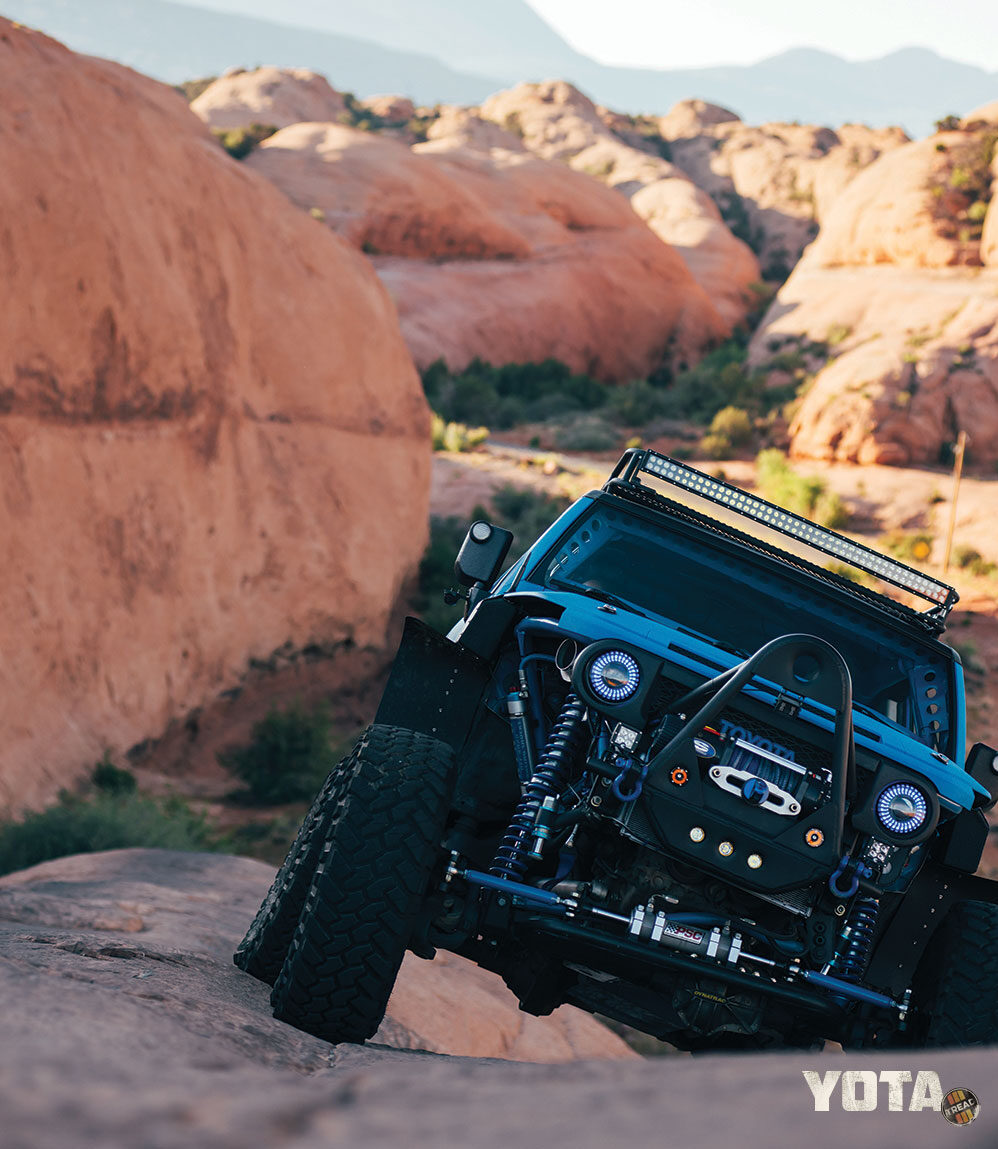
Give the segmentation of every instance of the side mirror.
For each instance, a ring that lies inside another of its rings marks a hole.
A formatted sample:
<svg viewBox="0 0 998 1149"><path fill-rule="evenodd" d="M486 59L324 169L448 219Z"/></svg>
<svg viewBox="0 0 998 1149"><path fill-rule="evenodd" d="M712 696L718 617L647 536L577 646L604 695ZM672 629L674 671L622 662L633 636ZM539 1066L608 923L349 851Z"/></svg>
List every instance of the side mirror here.
<svg viewBox="0 0 998 1149"><path fill-rule="evenodd" d="M470 527L455 561L455 575L461 585L486 590L492 586L500 571L513 539L513 533L483 520L476 520Z"/></svg>
<svg viewBox="0 0 998 1149"><path fill-rule="evenodd" d="M966 772L976 781L986 788L991 796L991 803L979 803L983 808L988 809L995 805L998 800L998 752L982 743L976 743L969 752L966 764Z"/></svg>

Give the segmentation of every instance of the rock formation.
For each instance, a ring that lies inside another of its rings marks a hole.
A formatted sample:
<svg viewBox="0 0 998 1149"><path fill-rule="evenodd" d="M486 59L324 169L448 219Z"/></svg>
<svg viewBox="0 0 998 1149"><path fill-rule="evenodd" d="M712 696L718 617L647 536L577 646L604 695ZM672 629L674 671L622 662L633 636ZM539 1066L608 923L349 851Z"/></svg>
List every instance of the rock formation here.
<svg viewBox="0 0 998 1149"><path fill-rule="evenodd" d="M793 454L870 463L915 464L938 461L963 429L969 433L971 457L981 460L998 458L998 264L995 241L994 171L987 168L994 134L972 123L968 128L940 133L882 155L843 192L822 227L821 233L779 294L750 348L750 362L762 367L807 345L826 344L827 357L791 424Z"/></svg>
<svg viewBox="0 0 998 1149"><path fill-rule="evenodd" d="M843 188L880 154L900 146L907 138L900 129L869 129L859 125L846 125L835 131L828 128L793 124L746 125L728 110L697 100L683 101L659 120L659 130L669 143L672 160L701 188L712 196L737 234L750 240L768 278L783 278L792 269Z"/></svg>
<svg viewBox="0 0 998 1149"><path fill-rule="evenodd" d="M521 139L527 150L544 159L564 162L579 172L585 172L628 196L635 211L661 239L677 250L730 328L743 321L752 303L751 286L761 278L758 262L748 246L729 232L714 201L656 149L651 137L636 131L634 120L596 107L582 92L564 81L522 84L488 98L479 113ZM430 134L441 139L444 131L439 128Z"/></svg>
<svg viewBox="0 0 998 1149"><path fill-rule="evenodd" d="M624 198L584 175L503 145L505 133L468 115L452 117L454 125L487 146L455 146L440 135L413 149L386 137L329 124L298 124L271 136L245 163L268 178L301 208L321 215L329 226L367 252L398 305L403 332L418 366L442 357L456 370L477 356L498 363L559 358L575 369L612 381L645 376L667 356L689 360L726 332L726 325L678 255L645 227Z"/></svg>
<svg viewBox="0 0 998 1149"><path fill-rule="evenodd" d="M346 110L346 101L341 93L333 89L325 77L304 68L261 67L253 70L234 69L213 82L192 102L191 109L211 128L221 130L244 128L256 123L279 128L303 121L337 121Z"/></svg>
<svg viewBox="0 0 998 1149"><path fill-rule="evenodd" d="M21 964L21 973L6 969L0 992L5 1001L20 997L27 1018L21 986L30 994L31 972L45 971L44 1009L67 1019L70 1030L98 1020L104 1000L122 999L121 1014L133 1016L133 1033L167 1038L180 1056L237 1059L255 1050L273 1065L321 1066L331 1051L330 1045L270 1018L268 987L232 967L231 955L270 885L273 869L255 860L217 855L134 849L61 858L0 879L0 936L7 956ZM444 953L432 962L406 956L385 1020L373 1041L383 1046L468 1056L557 1063L585 1058L634 1059L638 1056L618 1037L586 1013L568 1005L541 1019L521 1012L514 997L498 977L457 956ZM90 970L98 976L86 979L93 998L88 1007L76 991L78 973Z"/></svg>
<svg viewBox="0 0 998 1149"><path fill-rule="evenodd" d="M524 1034L532 1022L553 1039L548 1048L568 1064L538 1064L536 1046L518 1053L532 1062L436 1055L392 1044L420 1044L423 1035L384 1030L375 1044L329 1046L271 1018L266 987L235 968L227 957L270 878L264 866L242 859L130 851L50 863L0 881L0 1105L5 1149L65 1149L70 1146L242 1149L249 1145L298 1149L437 1149L448 1146L504 1149L520 1143L591 1149L625 1141L636 1145L677 1144L737 1144L740 1149L799 1149L802 1127L822 1128L821 1146L856 1141L857 1115L843 1110L835 1093L830 1112L814 1116L812 1097L800 1078L802 1062L821 1073L842 1068L841 1052L634 1059L587 1015L574 1015L598 1041L581 1040L564 1007L548 1019L518 1018ZM890 1112L882 1089L878 1111L861 1114L864 1145L893 1144L903 1126L905 1149L938 1149L940 1116ZM998 1065L998 1050L935 1051L930 1063L945 1082L959 1083L986 1099ZM502 1031L511 1016L454 970L446 998L456 1044L469 1011L472 1033L490 1016ZM994 1126L987 1107L959 1141L976 1149L994 1145ZM879 1071L883 1053L852 1053L849 1064ZM418 961L415 970L425 973L435 967Z"/></svg>
<svg viewBox="0 0 998 1149"><path fill-rule="evenodd" d="M223 152L176 92L117 65L74 54L42 35L0 19L0 518L4 587L0 600L0 716L5 747L0 772L0 806L15 808L44 801L108 750L122 751L236 682L249 661L285 645L380 644L402 581L413 570L425 542L429 461L427 409L389 297L364 257Z"/></svg>

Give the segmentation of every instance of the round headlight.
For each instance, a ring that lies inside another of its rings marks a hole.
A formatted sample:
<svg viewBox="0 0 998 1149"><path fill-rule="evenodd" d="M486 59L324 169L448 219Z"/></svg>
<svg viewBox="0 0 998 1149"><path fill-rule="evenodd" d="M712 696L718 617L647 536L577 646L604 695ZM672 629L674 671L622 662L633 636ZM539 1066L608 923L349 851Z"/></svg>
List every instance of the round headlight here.
<svg viewBox="0 0 998 1149"><path fill-rule="evenodd" d="M632 697L636 692L640 683L640 670L637 662L632 656L622 651L607 651L597 656L590 665L588 672L589 685L598 698L611 703L619 703Z"/></svg>
<svg viewBox="0 0 998 1149"><path fill-rule="evenodd" d="M885 830L894 835L908 835L917 832L925 823L928 813L928 801L924 793L916 786L907 782L894 782L883 789L876 800L876 814L878 820Z"/></svg>

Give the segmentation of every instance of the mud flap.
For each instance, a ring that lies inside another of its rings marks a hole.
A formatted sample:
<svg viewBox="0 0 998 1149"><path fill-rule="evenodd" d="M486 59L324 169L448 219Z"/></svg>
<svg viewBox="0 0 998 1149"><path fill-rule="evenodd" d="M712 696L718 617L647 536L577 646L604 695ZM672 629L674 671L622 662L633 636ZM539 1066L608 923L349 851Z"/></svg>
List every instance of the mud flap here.
<svg viewBox="0 0 998 1149"><path fill-rule="evenodd" d="M415 617L406 617L401 643L374 721L378 723L406 728L440 739L459 751L466 740L484 690L489 680L490 668L486 661L466 648L455 644Z"/></svg>

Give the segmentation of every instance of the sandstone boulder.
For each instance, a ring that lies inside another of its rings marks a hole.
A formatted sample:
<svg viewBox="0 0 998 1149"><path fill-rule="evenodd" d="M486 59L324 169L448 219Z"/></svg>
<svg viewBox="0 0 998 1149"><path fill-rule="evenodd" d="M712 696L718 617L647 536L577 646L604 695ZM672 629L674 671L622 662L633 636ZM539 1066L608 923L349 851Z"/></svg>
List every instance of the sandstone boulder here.
<svg viewBox="0 0 998 1149"><path fill-rule="evenodd" d="M411 149L394 140L331 125L299 124L267 139L246 164L268 178L300 207L321 212L327 224L368 253L397 303L405 338L420 367L442 357L457 370L477 356L498 363L556 358L609 381L646 375L661 363L671 344L674 355L689 359L726 332L724 323L679 256L644 225L623 197L565 166L499 147L446 147L439 138Z"/></svg>
<svg viewBox="0 0 998 1149"><path fill-rule="evenodd" d="M980 244L970 228L967 213L976 198L961 181L959 154L972 144L974 133L946 132L912 142L885 154L862 171L839 197L824 221L812 254L817 264L826 266L888 263L908 267L943 267L980 264Z"/></svg>
<svg viewBox="0 0 998 1149"><path fill-rule="evenodd" d="M429 468L428 413L390 298L363 256L223 152L176 92L117 65L74 54L44 36L0 19L0 490L0 550L5 574L0 603L0 721L4 733L0 805L15 808L44 801L109 750L120 753L238 681L250 658L264 658L279 647L381 644L397 594L425 546Z"/></svg>
<svg viewBox="0 0 998 1149"><path fill-rule="evenodd" d="M758 263L749 247L730 233L711 197L693 184L684 172L665 160L650 142L633 129L629 119L599 108L574 86L561 80L522 85L490 97L482 106L480 115L518 136L529 151L544 159L564 162L628 196L635 211L663 241L676 249L731 329L744 319L751 303L750 286L761 278Z"/></svg>
<svg viewBox="0 0 998 1149"><path fill-rule="evenodd" d="M303 1068L323 1065L332 1047L269 1016L269 988L232 966L231 955L270 885L273 869L248 858L135 849L63 858L0 878L0 938L7 957L20 964L21 974L8 969L0 984L0 995L8 1003L19 997L23 1019L47 1029L60 1016L70 1032L91 1025L123 1031L108 1045L136 1040L167 1042L174 1057L235 1061L255 1053L269 1064ZM560 1062L591 1058L635 1060L637 1056L621 1039L583 1011L565 1005L544 1019L524 1014L500 978L455 955L442 954L432 963L407 955L382 1026L373 1041L381 1046L521 1061ZM91 999L77 990L82 974ZM31 971L41 993L31 994ZM19 989L31 995L29 1006Z"/></svg>
<svg viewBox="0 0 998 1149"><path fill-rule="evenodd" d="M740 123L740 117L733 111L700 99L688 99L677 102L667 114L659 117L659 128L663 137L672 141L697 137L703 134L705 130L721 124Z"/></svg>
<svg viewBox="0 0 998 1149"><path fill-rule="evenodd" d="M812 262L809 254L784 285L750 346L750 364L764 368L788 355L801 354L814 344L826 346L825 357L792 422L791 453L798 457L899 465L935 463L963 429L970 435L970 452L977 461L998 458L998 274L987 272L908 269L892 266L824 268Z"/></svg>
<svg viewBox="0 0 998 1149"><path fill-rule="evenodd" d="M404 124L414 116L416 111L413 101L407 97L399 95L376 95L360 101L362 106L390 124ZM328 119L328 117L310 115L300 117L301 121Z"/></svg>
<svg viewBox="0 0 998 1149"><path fill-rule="evenodd" d="M669 141L673 161L720 205L725 218L739 235L750 238L767 278L784 278L793 267L844 187L869 163L884 151L895 149L908 138L900 129L872 129L850 124L838 130L807 125L772 123L759 126L746 125L726 110L697 101L684 101L659 120L661 134Z"/></svg>
<svg viewBox="0 0 998 1149"><path fill-rule="evenodd" d="M232 70L213 82L191 103L191 109L211 128L221 130L243 128L255 123L280 127L304 121L336 121L346 110L346 103L342 94L333 89L325 77L304 68L278 68L269 66L250 70Z"/></svg>

